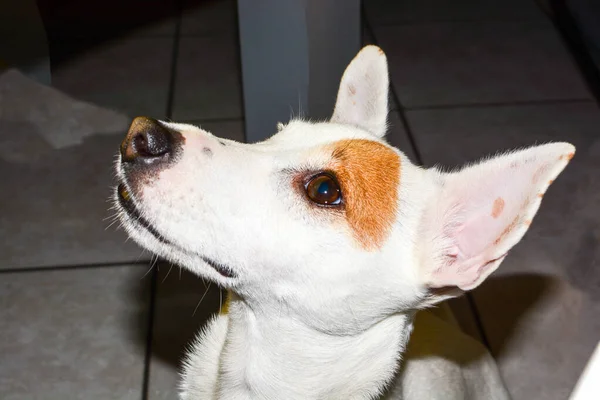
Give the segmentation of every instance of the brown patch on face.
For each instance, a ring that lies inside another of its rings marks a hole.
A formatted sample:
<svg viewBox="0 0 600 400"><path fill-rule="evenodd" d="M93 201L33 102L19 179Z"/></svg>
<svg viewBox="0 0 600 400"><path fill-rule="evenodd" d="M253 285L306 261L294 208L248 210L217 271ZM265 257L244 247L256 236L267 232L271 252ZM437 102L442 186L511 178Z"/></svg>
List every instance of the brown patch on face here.
<svg viewBox="0 0 600 400"><path fill-rule="evenodd" d="M493 204L491 216L495 219L499 217L503 210L505 205L505 201L500 197L498 197L494 202Z"/></svg>
<svg viewBox="0 0 600 400"><path fill-rule="evenodd" d="M400 158L396 153L383 144L367 140L358 139L356 140L342 140L331 145L332 160L329 167L335 174L341 186L345 218L355 237L364 248L370 250L380 248L389 234L396 218L401 163Z"/></svg>
<svg viewBox="0 0 600 400"><path fill-rule="evenodd" d="M539 198L543 198L544 194L545 193L538 193L537 196Z"/></svg>
<svg viewBox="0 0 600 400"><path fill-rule="evenodd" d="M553 180L549 180L548 183L548 185L550 185L555 181Z"/></svg>
<svg viewBox="0 0 600 400"><path fill-rule="evenodd" d="M525 220L524 224L527 226L530 226L532 222L532 221L528 219L529 220Z"/></svg>
<svg viewBox="0 0 600 400"><path fill-rule="evenodd" d="M349 95L352 96L356 94L356 87L354 85L350 84L348 87Z"/></svg>
<svg viewBox="0 0 600 400"><path fill-rule="evenodd" d="M378 51L380 55L384 55L384 51L380 48L379 47Z"/></svg>

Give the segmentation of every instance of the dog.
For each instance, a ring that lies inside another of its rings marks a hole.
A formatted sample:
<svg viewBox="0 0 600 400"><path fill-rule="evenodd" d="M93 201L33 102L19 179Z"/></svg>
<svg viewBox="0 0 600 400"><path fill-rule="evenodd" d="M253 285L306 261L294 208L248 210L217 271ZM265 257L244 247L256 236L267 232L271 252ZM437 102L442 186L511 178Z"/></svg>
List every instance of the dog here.
<svg viewBox="0 0 600 400"><path fill-rule="evenodd" d="M113 198L126 231L139 245L229 290L226 306L204 327L185 359L180 390L180 399L368 399L380 397L397 372L399 361L409 338L415 312L478 287L502 262L527 231L547 189L572 159L576 149L570 143L551 143L505 153L450 173L416 166L402 152L386 143L389 83L386 56L377 46L367 46L352 60L342 77L332 118L324 123L299 119L277 126L277 133L261 143L247 144L221 139L195 126L140 117L134 120L120 148L116 169L119 182Z"/></svg>

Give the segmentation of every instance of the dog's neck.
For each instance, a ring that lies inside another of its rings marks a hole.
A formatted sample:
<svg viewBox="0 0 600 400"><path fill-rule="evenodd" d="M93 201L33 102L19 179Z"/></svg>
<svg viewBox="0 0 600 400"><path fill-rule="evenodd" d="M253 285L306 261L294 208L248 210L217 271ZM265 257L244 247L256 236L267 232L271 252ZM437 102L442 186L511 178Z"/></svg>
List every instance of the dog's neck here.
<svg viewBox="0 0 600 400"><path fill-rule="evenodd" d="M408 314L395 314L354 336L334 336L317 330L278 310L268 313L250 308L243 300L232 300L229 306L229 322L224 346L221 355L218 385L221 398L239 399L254 398L280 398L293 399L326 398L363 399L371 398L381 393L396 371L399 358L407 342L412 327L412 316Z"/></svg>

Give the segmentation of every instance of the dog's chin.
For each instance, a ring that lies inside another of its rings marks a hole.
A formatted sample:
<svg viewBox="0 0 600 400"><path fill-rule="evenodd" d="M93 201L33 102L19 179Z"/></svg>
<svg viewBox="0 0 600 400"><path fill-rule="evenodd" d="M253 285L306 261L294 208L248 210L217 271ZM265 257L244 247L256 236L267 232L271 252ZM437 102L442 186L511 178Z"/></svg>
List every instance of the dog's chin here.
<svg viewBox="0 0 600 400"><path fill-rule="evenodd" d="M159 232L141 213L135 204L124 184L120 183L117 188L115 195L115 201L119 216L125 229L131 238L143 247L152 252L157 254L162 257L179 264L189 269L194 272L225 286L232 286L238 278L237 273L230 267L207 257L185 249L174 243ZM199 271L198 264L205 264L210 268L202 269L207 271Z"/></svg>

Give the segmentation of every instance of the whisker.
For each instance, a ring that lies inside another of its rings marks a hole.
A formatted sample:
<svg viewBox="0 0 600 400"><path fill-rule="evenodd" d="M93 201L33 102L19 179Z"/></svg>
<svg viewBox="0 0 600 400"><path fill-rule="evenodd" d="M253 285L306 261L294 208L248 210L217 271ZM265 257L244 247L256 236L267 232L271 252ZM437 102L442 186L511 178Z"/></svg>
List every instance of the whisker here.
<svg viewBox="0 0 600 400"><path fill-rule="evenodd" d="M170 263L170 267L167 273L161 283L164 283L168 277L173 267L173 265L174 264Z"/></svg>
<svg viewBox="0 0 600 400"><path fill-rule="evenodd" d="M120 221L118 220L120 219L116 218L105 228L105 232L107 230L116 223Z"/></svg>
<svg viewBox="0 0 600 400"><path fill-rule="evenodd" d="M151 265L148 271L143 275L141 279L144 279L152 270L158 261L158 255L156 255L155 259L154 256L151 258Z"/></svg>
<svg viewBox="0 0 600 400"><path fill-rule="evenodd" d="M194 316L198 308L208 292L210 288L210 282L206 289L204 293L194 310L192 317Z"/></svg>
<svg viewBox="0 0 600 400"><path fill-rule="evenodd" d="M298 117L301 119L303 119L305 114L302 108L302 104L301 95L300 91L298 89Z"/></svg>
<svg viewBox="0 0 600 400"><path fill-rule="evenodd" d="M142 249L141 253L138 256L136 260L136 262L138 262L142 256L146 251L146 249Z"/></svg>
<svg viewBox="0 0 600 400"><path fill-rule="evenodd" d="M103 221L110 221L111 223L111 224L119 220L119 213L116 213L103 219Z"/></svg>
<svg viewBox="0 0 600 400"><path fill-rule="evenodd" d="M103 217L103 221L105 221L113 219L117 219L119 215L120 214L116 213L115 214L108 216L104 218Z"/></svg>

